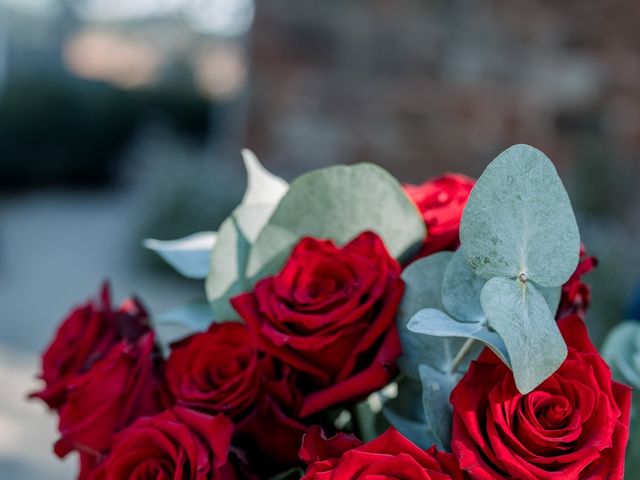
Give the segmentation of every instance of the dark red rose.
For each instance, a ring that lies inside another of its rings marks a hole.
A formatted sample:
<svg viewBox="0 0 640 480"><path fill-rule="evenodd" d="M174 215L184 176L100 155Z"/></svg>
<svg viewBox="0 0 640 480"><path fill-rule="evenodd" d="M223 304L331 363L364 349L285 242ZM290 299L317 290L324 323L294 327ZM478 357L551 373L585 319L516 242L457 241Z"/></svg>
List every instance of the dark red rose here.
<svg viewBox="0 0 640 480"><path fill-rule="evenodd" d="M487 348L475 362L452 392L453 420L452 448L462 467L473 479L486 480L504 479L544 480L602 479L617 480L623 479L625 446L627 442L631 393L629 388L612 380L610 370L589 339L585 325L579 317L571 316L560 320L558 324L569 349L568 357L557 372L531 393L523 395L517 391L511 371Z"/></svg>
<svg viewBox="0 0 640 480"><path fill-rule="evenodd" d="M114 345L106 356L98 361L86 372L75 377L69 383L66 401L60 410L59 427L61 437L55 445L55 452L62 457L74 450L93 455L97 462L111 445L113 434L127 426L141 416L153 415L163 410L169 402L159 378L159 371L161 358L155 347L153 333L149 332L133 343L124 340Z"/></svg>
<svg viewBox="0 0 640 480"><path fill-rule="evenodd" d="M111 307L109 285L104 283L98 299L89 301L83 305L76 307L60 325L53 340L44 353L42 359L42 372L40 376L45 383L45 388L30 396L42 399L50 408L59 409L65 401L67 385L76 374L85 372L98 360L104 357L113 345L124 339L134 341L149 330L148 316L143 306L135 299L126 300L119 309L115 310Z"/></svg>
<svg viewBox="0 0 640 480"><path fill-rule="evenodd" d="M233 480L237 478L233 465L229 460L230 444L234 427L232 422L223 415L211 416L178 407L155 416L140 419L116 436L113 449L94 476L94 480Z"/></svg>
<svg viewBox="0 0 640 480"><path fill-rule="evenodd" d="M233 298L231 302L257 340L260 348L298 371L298 384L304 396L300 413L302 418L343 402L357 400L386 385L395 376L395 361L401 353L394 317L405 287L400 277L400 266L388 253L381 239L375 233L365 232L340 249L332 241L304 238L298 243L281 272L258 282L253 291Z"/></svg>
<svg viewBox="0 0 640 480"><path fill-rule="evenodd" d="M251 445L257 446L260 454L281 464L297 460L297 451L306 427L290 417L291 412L297 409L300 399L293 385L291 368L279 364L272 358L257 352L254 338L243 324L231 322L212 324L207 332L195 334L173 345L166 366L165 375L170 389L178 405L209 414L223 413L237 423L238 434L246 441L248 454L254 453Z"/></svg>
<svg viewBox="0 0 640 480"><path fill-rule="evenodd" d="M364 479L431 480L463 480L463 475L453 454L438 451L434 446L427 450L422 450L392 428L370 442L364 444L351 436L340 434L330 439L325 438L319 427L311 427L305 436L300 453L301 459L308 464L308 468L302 480L321 480L330 479L349 480Z"/></svg>
<svg viewBox="0 0 640 480"><path fill-rule="evenodd" d="M586 283L582 282L582 277L594 269L598 263L596 258L587 254L585 246L581 244L580 251L580 260L576 270L562 288L562 296L557 314L557 318L562 318L569 315L575 314L583 318L587 313L591 300L591 292L590 287Z"/></svg>
<svg viewBox="0 0 640 480"><path fill-rule="evenodd" d="M447 174L427 181L420 185L405 185L404 189L413 202L417 205L427 226L427 237L417 258L423 257L439 251L448 250L455 250L459 245L459 227L462 214L470 193L475 183L473 179L457 174Z"/></svg>
<svg viewBox="0 0 640 480"><path fill-rule="evenodd" d="M172 345L170 355L167 361L165 374L168 385L178 405L213 414L223 413L232 419L237 419L255 404L261 389L260 373L258 368L259 358L251 337L245 326L239 323L212 324L207 332L195 334L182 341Z"/></svg>

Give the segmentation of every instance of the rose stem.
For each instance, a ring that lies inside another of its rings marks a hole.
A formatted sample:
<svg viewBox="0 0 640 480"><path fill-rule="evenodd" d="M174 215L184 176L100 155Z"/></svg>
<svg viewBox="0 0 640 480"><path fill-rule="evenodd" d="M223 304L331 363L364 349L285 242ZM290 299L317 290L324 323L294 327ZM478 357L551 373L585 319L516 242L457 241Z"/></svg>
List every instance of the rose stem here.
<svg viewBox="0 0 640 480"><path fill-rule="evenodd" d="M456 370L460 364L475 342L475 338L468 338L457 353L451 363L450 372L452 375Z"/></svg>

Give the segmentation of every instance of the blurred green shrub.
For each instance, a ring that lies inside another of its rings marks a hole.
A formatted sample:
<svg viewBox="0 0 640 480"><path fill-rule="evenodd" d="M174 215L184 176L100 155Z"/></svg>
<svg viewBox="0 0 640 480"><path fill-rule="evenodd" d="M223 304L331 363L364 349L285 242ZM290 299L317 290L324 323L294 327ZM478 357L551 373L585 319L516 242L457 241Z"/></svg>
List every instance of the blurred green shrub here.
<svg viewBox="0 0 640 480"><path fill-rule="evenodd" d="M9 187L38 186L51 184L96 185L109 182L114 176L122 149L127 145L141 122L153 116L166 118L179 132L203 139L209 129L210 105L190 91L162 89L139 91L123 91L99 83L46 78L14 79L0 94L0 186Z"/></svg>

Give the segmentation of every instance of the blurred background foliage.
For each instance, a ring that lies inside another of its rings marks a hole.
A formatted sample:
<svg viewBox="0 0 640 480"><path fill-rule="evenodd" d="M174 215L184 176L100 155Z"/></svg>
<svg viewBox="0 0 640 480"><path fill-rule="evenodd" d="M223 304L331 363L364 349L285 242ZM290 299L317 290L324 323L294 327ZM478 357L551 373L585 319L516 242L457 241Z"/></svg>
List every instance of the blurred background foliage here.
<svg viewBox="0 0 640 480"><path fill-rule="evenodd" d="M403 181L417 183L448 170L477 176L497 153L516 142L538 146L555 162L569 190L588 251L600 259L600 267L586 278L593 285L593 307L588 320L593 339L600 344L607 330L640 304L636 290L640 277L640 188L640 10L635 0L520 1L418 0L356 2L275 0L257 3L247 0L0 0L0 306L0 348L25 357L29 376L35 369L35 358L68 306L89 296L105 276L112 278L118 297L136 290L156 313L201 292L201 285L180 280L140 246L142 237L175 238L199 230L214 230L240 198L245 182L239 151L244 145L254 150L267 168L288 179L310 169L332 164L368 161L382 165ZM0 429L14 427L14 442L0 442L0 477L19 478L71 478L44 449L29 455L11 445L31 441L20 399L0 411ZM34 431L55 431L34 423Z"/></svg>

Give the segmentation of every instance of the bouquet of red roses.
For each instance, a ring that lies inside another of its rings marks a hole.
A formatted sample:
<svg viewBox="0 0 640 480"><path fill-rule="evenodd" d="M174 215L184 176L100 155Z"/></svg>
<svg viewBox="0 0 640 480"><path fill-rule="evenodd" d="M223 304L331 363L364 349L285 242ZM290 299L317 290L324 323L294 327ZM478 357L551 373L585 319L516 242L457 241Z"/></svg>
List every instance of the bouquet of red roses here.
<svg viewBox="0 0 640 480"><path fill-rule="evenodd" d="M610 479L623 479L632 390L612 379L611 371L591 342L582 318L590 302L590 291L580 278L597 264L582 247L575 217L566 192L549 158L531 146L517 145L500 154L477 181L451 173L418 186L402 185L381 168L370 164L331 167L308 173L289 184L264 170L250 151L243 152L249 181L244 199L215 232L202 232L177 241L146 241L184 276L205 281L206 297L152 318L136 298L114 308L105 285L98 298L76 308L62 323L41 362L44 388L35 394L59 415L60 438L54 448L56 455L79 454L79 479L123 480L348 479Z"/></svg>

